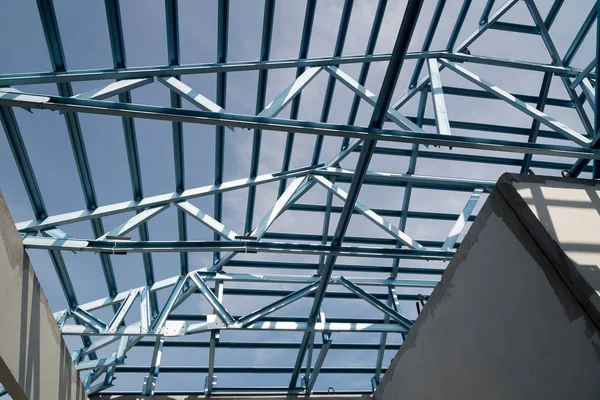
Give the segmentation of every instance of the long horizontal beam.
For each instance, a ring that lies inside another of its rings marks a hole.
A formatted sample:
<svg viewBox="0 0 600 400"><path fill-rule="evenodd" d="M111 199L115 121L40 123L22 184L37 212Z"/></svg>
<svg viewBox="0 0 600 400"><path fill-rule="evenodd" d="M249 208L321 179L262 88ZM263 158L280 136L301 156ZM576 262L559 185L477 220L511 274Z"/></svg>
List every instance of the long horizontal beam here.
<svg viewBox="0 0 600 400"><path fill-rule="evenodd" d="M78 239L59 239L39 237L26 237L23 241L25 248L42 249L53 249L66 251L103 253L108 254L122 253L167 252L203 252L226 251L241 253L286 253L316 255L330 255L354 257L401 258L409 259L448 260L453 256L454 252L429 249L421 249L417 250L380 247L348 246L336 246L317 244L306 244L279 242L245 241L226 242L216 241L152 241L148 242L136 241L90 241Z"/></svg>
<svg viewBox="0 0 600 400"><path fill-rule="evenodd" d="M420 150L417 157L427 159L446 160L495 165L518 166L522 165L522 159L502 157L489 156L470 154L459 154L450 152L446 153ZM559 171L570 168L571 164L563 162L532 160L530 166L540 168ZM411 153L410 149L393 148L388 146L382 146L375 149L375 154L381 154L405 157L410 157ZM586 172L591 172L591 166L584 167Z"/></svg>
<svg viewBox="0 0 600 400"><path fill-rule="evenodd" d="M116 79L115 80L148 78L153 77L195 74L218 73L289 68L380 62L388 62L392 56L389 52L384 54L358 55L335 57L327 57L262 61L247 61L235 62L177 65L170 66L166 65L143 67L130 67L118 69L100 69L74 70L54 72L44 72L0 74L0 86L26 85L37 84ZM557 66L547 64L481 56L451 53L444 51L431 51L427 52L408 52L405 59L434 58L443 57L447 59L504 67L524 69L545 72L553 72L558 75L571 76L576 77L582 70L576 68Z"/></svg>
<svg viewBox="0 0 600 400"><path fill-rule="evenodd" d="M217 329L226 330L251 330L274 331L318 332L360 332L364 333L375 332L385 332L408 333L407 329L397 324L369 323L354 323L332 322L309 324L305 322L278 322L266 320L257 322L247 326L235 326L225 327L221 326ZM92 328L76 325L63 325L61 333L67 336L79 336L83 335L98 336L141 336L141 331L139 326L131 326L119 328L116 333L108 333L98 332ZM184 335L206 332L216 328L200 329L205 323L199 324L190 324L185 329ZM160 332L149 332L143 336L161 336Z"/></svg>
<svg viewBox="0 0 600 400"><path fill-rule="evenodd" d="M282 132L291 132L338 137L349 137L359 139L451 147L510 152L594 159L600 159L600 153L596 150L556 145L525 143L493 139L420 133L406 131L371 128L323 123L259 117L226 113L219 113L133 104L114 103L102 101L73 99L62 97L7 93L0 92L0 105L6 105L30 108L39 108L67 112L74 112L117 116L178 122L268 130ZM582 142L587 142L584 137Z"/></svg>
<svg viewBox="0 0 600 400"><path fill-rule="evenodd" d="M213 369L215 373L231 373L248 374L252 373L261 374L288 374L292 372L292 367L250 366L217 366ZM321 374L360 374L364 375L371 374L376 370L372 367L323 367L320 371ZM165 366L160 369L160 373L191 373L198 374L208 372L208 367L202 366ZM145 366L119 366L114 370L118 373L147 373L149 367ZM331 395L327 397L336 400L335 395ZM363 398L357 396L356 399L360 400ZM388 371L385 367L382 372ZM217 387L213 389L217 392ZM285 389L276 389L283 391Z"/></svg>
<svg viewBox="0 0 600 400"><path fill-rule="evenodd" d="M491 180L434 176L410 174L393 173L374 171L366 172L365 183L373 184L391 182L407 182L413 184L431 185L431 187L436 187L436 185L466 190L473 190L478 187L484 188L487 192L494 188L496 182ZM327 168L320 168L311 172L312 175L327 176L335 177L336 179L343 178L351 179L354 174L354 171L341 168L335 168L329 167Z"/></svg>
<svg viewBox="0 0 600 400"><path fill-rule="evenodd" d="M216 348L248 349L298 349L301 344L297 342L269 342L263 341L257 342L235 341L220 341L216 344ZM332 343L329 350L375 350L379 348L378 343ZM195 341L187 340L173 339L165 342L164 347L185 348L208 348L210 344L206 341ZM137 347L154 347L154 341L144 340L136 344ZM386 344L386 350L398 350L401 346L398 344ZM323 345L319 343L314 343L314 349L320 349Z"/></svg>
<svg viewBox="0 0 600 400"><path fill-rule="evenodd" d="M320 281L320 276L277 275L263 274L258 275L254 274L234 273L221 274L223 273L212 274L197 272L205 280L240 282L284 283L309 284L315 283ZM344 278L355 284L366 286L380 286L413 287L425 287L434 288L438 281L406 279L380 279L356 277ZM329 284L340 284L340 278L332 277Z"/></svg>

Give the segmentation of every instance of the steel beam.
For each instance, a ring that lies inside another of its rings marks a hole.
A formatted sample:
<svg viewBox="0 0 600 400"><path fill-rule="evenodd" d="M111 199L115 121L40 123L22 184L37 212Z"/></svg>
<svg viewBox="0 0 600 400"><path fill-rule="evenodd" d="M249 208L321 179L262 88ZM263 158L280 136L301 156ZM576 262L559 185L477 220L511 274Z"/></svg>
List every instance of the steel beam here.
<svg viewBox="0 0 600 400"><path fill-rule="evenodd" d="M457 39L460 32L462 28L470 7L472 0L463 0L463 2L452 31L450 35L446 49L451 52L454 48Z"/></svg>
<svg viewBox="0 0 600 400"><path fill-rule="evenodd" d="M228 240L235 240L239 235L216 220L209 215L204 212L187 201L175 203L175 206L183 210L195 219L222 237Z"/></svg>
<svg viewBox="0 0 600 400"><path fill-rule="evenodd" d="M216 351L216 347L220 340L220 330L213 330L210 332L209 347L209 351L208 368L205 385L205 395L209 395L212 394L214 385L216 384L216 378L214 374ZM223 291L224 285L222 281L216 281L214 286L217 299L220 303L223 299Z"/></svg>
<svg viewBox="0 0 600 400"><path fill-rule="evenodd" d="M239 330L278 331L303 332L359 332L363 333L384 332L407 333L407 329L398 324L368 323L355 323L333 322L309 324L304 322L284 322L267 320L265 321L260 321L245 327L232 327L226 328L220 327L217 329ZM96 332L93 328L75 325L66 325L62 327L61 334L68 336L79 336L83 335L100 336L108 336L109 334L100 332ZM208 327L206 322L198 324L191 324L186 327L184 335L203 333L216 328ZM140 333L139 327L131 326L119 328L115 335L122 337L132 336L139 337ZM161 333L149 332L146 336L161 336Z"/></svg>
<svg viewBox="0 0 600 400"><path fill-rule="evenodd" d="M87 311L77 307L71 310L71 315L76 318L85 325L98 332L105 331L106 329L106 324L99 319L94 316Z"/></svg>
<svg viewBox="0 0 600 400"><path fill-rule="evenodd" d="M110 40L113 59L113 65L116 70L121 70L126 68L126 56L121 14L118 0L105 0L105 6ZM143 198L143 188L135 125L133 118L123 117L122 123L133 196L134 200L139 200ZM150 285L154 283L154 275L153 262L151 254L147 253L142 255L146 284ZM150 240L150 237L147 225L144 223L138 227L139 235L141 240ZM119 93L119 102L126 103L131 103L131 92ZM154 295L151 298L151 305L153 312L157 312L158 306L157 300ZM136 78L139 79L148 79L146 78Z"/></svg>
<svg viewBox="0 0 600 400"><path fill-rule="evenodd" d="M491 16L487 20L484 24L480 24L471 34L460 43L456 47L451 53L457 55L460 53L464 53L473 42L475 41L493 25L497 21L516 4L517 4L519 0L508 0ZM429 77L427 76L418 81L418 82L414 87L410 89L393 104L392 107L397 110L407 103L410 99L424 88L429 82ZM459 25L462 26L461 18L464 18L463 10L468 10L470 3L465 3L459 14L459 20L453 31L451 39L448 45L448 48L453 48L454 41L459 33L460 29Z"/></svg>
<svg viewBox="0 0 600 400"><path fill-rule="evenodd" d="M277 301L259 309L239 319L239 324L244 327L252 324L262 319L268 315L300 299L310 294L315 292L319 284L318 280L311 284L288 295Z"/></svg>
<svg viewBox="0 0 600 400"><path fill-rule="evenodd" d="M222 64L227 63L228 49L229 17L229 0L219 0L217 7L217 62ZM214 181L215 185L219 185L223 182L223 178L225 151L225 132L223 126L216 126L215 133L215 164ZM226 72L219 72L217 75L217 81L216 94L217 104L221 107L226 107L227 77ZM223 205L223 201L222 194L215 194L213 202L213 210L214 218L218 221L222 221ZM216 251L213 255L213 263L219 262L221 255ZM214 232L213 236L214 240L220 240L220 236Z"/></svg>
<svg viewBox="0 0 600 400"><path fill-rule="evenodd" d="M559 11L564 3L564 0L555 0L552 5L550 10L549 11L545 20L544 19L544 24L547 28L549 30L553 24Z"/></svg>
<svg viewBox="0 0 600 400"><path fill-rule="evenodd" d="M574 130L559 122L533 107L517 99L507 92L499 88L493 84L484 80L475 74L460 66L446 60L440 59L440 63L464 78L473 83L528 115L571 140L585 147L590 145L591 141L587 138Z"/></svg>
<svg viewBox="0 0 600 400"><path fill-rule="evenodd" d="M241 179L225 182L219 185L209 185L191 189L187 189L180 193L174 192L149 197L136 201L135 200L98 207L93 211L87 210L81 210L74 212L45 217L40 219L21 222L16 224L18 231L28 232L37 231L53 227L121 213L134 210L140 210L157 207L194 198L216 194L260 184L278 181L284 178L303 176L307 173L307 169L297 169L284 173L277 173L260 175L254 179Z"/></svg>
<svg viewBox="0 0 600 400"><path fill-rule="evenodd" d="M574 90L580 83L583 79L588 78L588 77L592 70L596 69L596 57L595 59L591 61L573 81L570 86Z"/></svg>
<svg viewBox="0 0 600 400"><path fill-rule="evenodd" d="M366 206L357 201L354 206L359 212L376 225L400 241L407 246L413 249L425 249L422 245L400 230L395 226L381 217ZM314 176L314 179L325 188L335 194L337 197L346 202L348 197L348 194L340 188L321 176Z"/></svg>
<svg viewBox="0 0 600 400"><path fill-rule="evenodd" d="M90 168L77 113L66 113L64 117L72 147L75 160L87 208L93 210L98 206ZM67 70L65 57L53 3L49 0L37 0L37 5L52 65L54 72L63 72ZM116 294L118 291L112 263L108 255L99 255L109 294ZM72 85L68 83L57 83L58 92L60 96L67 97L73 96ZM102 236L104 232L102 221L98 219L91 222L93 232L96 237Z"/></svg>
<svg viewBox="0 0 600 400"><path fill-rule="evenodd" d="M203 110L218 113L226 111L223 108L190 87L176 78L174 77L158 77L157 80L168 88L173 92L190 102L190 103ZM230 126L230 130L235 131Z"/></svg>
<svg viewBox="0 0 600 400"><path fill-rule="evenodd" d="M391 53L380 53L378 54L354 55L335 57L323 57L262 61L246 61L219 63L194 64L171 66L165 65L142 67L128 67L124 68L75 70L50 72L39 72L0 74L0 86L30 85L71 82L134 79L154 77L168 77L178 75L204 74L278 69L315 67L331 65L343 65L379 62L388 62L391 57ZM538 70L544 72L548 70L554 71L558 75L575 76L582 71L573 67L561 67L548 64L469 55L437 50L425 52L411 52L407 53L406 59L435 58L440 58L462 60L467 56L471 62L525 69Z"/></svg>
<svg viewBox="0 0 600 400"><path fill-rule="evenodd" d="M354 0L345 0L338 29L338 33L334 50L334 57L338 57L342 55L343 50L345 43L351 16L354 4ZM323 122L328 122L336 81L332 76L329 76L324 99L323 107L321 112L320 121ZM318 164L323 144L324 138L322 135L318 135L315 140L314 151L313 149L312 165Z"/></svg>
<svg viewBox="0 0 600 400"><path fill-rule="evenodd" d="M159 372L164 342L164 338L160 337L157 337L151 361L151 365L150 370L147 377L145 377L144 382L142 389L142 395L146 396L150 396L154 395L155 387Z"/></svg>
<svg viewBox="0 0 600 400"><path fill-rule="evenodd" d="M489 191L495 187L496 182L492 180L448 177L446 176L433 176L414 174L414 167L409 169L408 174L382 172L380 171L370 171L365 174L364 184L384 184L394 182L404 182L412 184L415 187L433 188L442 190L447 189L461 191L472 191L478 187L482 187ZM352 180L356 172L354 171L341 168L324 167L310 172L316 179L320 176L334 177L342 182L348 182ZM326 184L323 180L322 184Z"/></svg>
<svg viewBox="0 0 600 400"><path fill-rule="evenodd" d="M397 321L399 324L407 329L411 329L413 322L401 314L397 311L389 307L381 302L370 294L366 292L362 289L350 281L343 277L340 277L339 280L342 285L355 294L359 297L363 299L373 306L386 314L391 318Z"/></svg>
<svg viewBox="0 0 600 400"><path fill-rule="evenodd" d="M267 230L272 224L287 208L307 191L311 186L302 185L307 181L307 177L298 177L291 183L282 196L280 196L276 202L266 214L255 229L250 234L250 236L260 240ZM233 251L229 251L209 268L209 271L214 272L219 270L237 254ZM247 252L247 247L244 246L245 251Z"/></svg>
<svg viewBox="0 0 600 400"><path fill-rule="evenodd" d="M268 61L270 57L275 9L275 0L265 1L263 16L263 25L261 46L260 61ZM255 113L258 114L264 109L266 100L268 76L268 69L259 71ZM260 157L262 138L262 130L255 129L253 137L252 154L249 176L252 177L257 176ZM249 233L252 229L255 207L256 187L250 187L248 191L248 197L246 213L245 233Z"/></svg>
<svg viewBox="0 0 600 400"><path fill-rule="evenodd" d="M462 232L481 195L483 192L483 188L476 188L467 201L459 217L452 228L445 241L441 248L444 250L449 250L453 248L459 236Z"/></svg>
<svg viewBox="0 0 600 400"><path fill-rule="evenodd" d="M451 135L449 120L446 108L440 75L438 61L435 59L428 59L427 62L430 80L431 92L435 117L437 134L447 135Z"/></svg>
<svg viewBox="0 0 600 400"><path fill-rule="evenodd" d="M153 82L155 78L149 77L150 78L127 79L111 83L103 87L72 96L74 98L80 98L102 100L118 95L149 84Z"/></svg>
<svg viewBox="0 0 600 400"><path fill-rule="evenodd" d="M369 128L380 129L383 125L406 53L422 6L423 0L409 0L405 11L392 54L392 58L389 63L384 77L378 99L369 124ZM349 224L353 209L358 197L359 192L377 141L369 139L364 142L357 164L357 168L332 241L332 247L341 245ZM308 324L314 324L321 307L322 303L337 256L329 256L326 261L322 273L322 279L318 288L308 319ZM290 389L296 386L301 367L308 345L309 335L305 333L295 364L289 385Z"/></svg>
<svg viewBox="0 0 600 400"><path fill-rule="evenodd" d="M187 276L182 276L175 285L160 313L155 319L152 324L149 332L155 335L159 335L164 326L168 316L172 309L174 309L175 304L184 289L184 285L187 279Z"/></svg>
<svg viewBox="0 0 600 400"><path fill-rule="evenodd" d="M54 97L13 95L9 93L0 93L0 105L11 105L49 109L134 117L149 119L166 120L215 125L223 125L247 128L259 128L275 131L293 131L301 133L353 138L367 140L377 140L419 144L501 151L551 155L594 159L599 156L596 151L583 148L540 144L531 144L501 140L409 132L405 131L350 126L334 124L277 119L268 119L236 114L216 114L207 112L140 105L134 105ZM556 125L554 120L544 120L549 124ZM566 132L571 128L564 128ZM515 97L507 94L511 98Z"/></svg>
<svg viewBox="0 0 600 400"><path fill-rule="evenodd" d="M323 366L325 359L330 348L332 344L331 333L322 333L323 346L321 348L313 369L305 389L306 393L310 394L312 392L318 376Z"/></svg>
<svg viewBox="0 0 600 400"><path fill-rule="evenodd" d="M495 2L495 0L487 0L486 4L482 12L482 14L479 21L479 24L482 25L488 22L488 19Z"/></svg>
<svg viewBox="0 0 600 400"><path fill-rule="evenodd" d="M378 39L385 12L387 6L388 0L379 0L375 13L365 53L366 57L374 53L376 44ZM347 125L354 125L355 123L361 98L358 94L355 94L348 117ZM370 62L364 62L361 66L358 82L359 85L364 86L366 83L371 64ZM348 138L344 138L342 142L341 149L343 150L348 146L349 140ZM328 199L332 198L332 194L328 194Z"/></svg>
<svg viewBox="0 0 600 400"><path fill-rule="evenodd" d="M536 105L536 109L543 113L545 107L547 103L549 92L552 80L552 74L548 73L545 73L543 78L538 101ZM529 143L535 143L539 134L540 128L540 120L534 119L531 126L530 133L528 140ZM527 173L529 171L532 161L532 154L525 154L520 172L523 174Z"/></svg>
<svg viewBox="0 0 600 400"><path fill-rule="evenodd" d="M595 100L595 89L588 78L584 78L581 82L580 85L582 89L582 91L586 99L594 111L596 109Z"/></svg>
<svg viewBox="0 0 600 400"><path fill-rule="evenodd" d="M226 325L231 325L235 323L234 319L220 301L217 297L208 287L197 273L198 272L193 272L189 274L189 277L213 308Z"/></svg>
<svg viewBox="0 0 600 400"><path fill-rule="evenodd" d="M212 280L217 282L234 281L244 282L283 283L308 284L309 286L320 281L319 276L303 277L284 275L279 276L267 275L260 276L248 274L216 274L203 271L194 271L205 280ZM434 288L438 280L389 279L384 279L357 277L346 278L356 284L367 286L390 286L424 288ZM175 276L158 282L151 287L140 287L132 290L137 290L140 294L141 319L140 327L149 326L151 316L147 313L148 307L143 303L147 303L147 294L172 287L179 281L180 276ZM121 303L127 299L131 291L120 292L116 297L107 297L99 299L80 305L80 309L89 312L113 305ZM444 269L407 267L403 272L409 274L432 274L441 275ZM268 266L268 262L238 262L232 261L232 266L241 267L240 263L249 263L250 266L257 267L261 265ZM294 264L294 268L300 268L305 265L314 270L314 265L308 264ZM331 277L330 284L340 284L339 278ZM67 309L54 313L55 317L71 311ZM278 262L274 265L284 268L285 262ZM283 297L291 295L297 292L286 292ZM348 266L339 265L341 270L346 270ZM312 293L307 287L300 290L309 290L307 296ZM94 342L93 347L99 346L101 343ZM379 272L373 265L373 272ZM257 289L256 294L264 293ZM181 297L177 303L181 303ZM243 319L246 315L238 318Z"/></svg>
<svg viewBox="0 0 600 400"><path fill-rule="evenodd" d="M307 69L291 84L285 89L256 116L268 118L276 116L315 78L322 69L321 67L312 67Z"/></svg>
<svg viewBox="0 0 600 400"><path fill-rule="evenodd" d="M388 349L389 345L386 345L387 337L388 336L387 332L382 332L378 349L374 378L377 385L380 383L383 360L385 352ZM397 296L394 287L388 287L387 306L393 309L398 312L400 312L400 309L398 305ZM388 314L384 314L384 323L389 323L390 317Z"/></svg>
<svg viewBox="0 0 600 400"><path fill-rule="evenodd" d="M375 106L377 102L377 96L373 93L361 85L356 81L337 67L332 66L328 66L324 68L334 77L342 82L342 83L370 105ZM418 132L425 132L403 115L397 111L390 107L387 109L387 118L391 121L397 124L400 128Z"/></svg>
<svg viewBox="0 0 600 400"><path fill-rule="evenodd" d="M170 205L164 205L159 207L151 208L147 209L137 214L122 224L101 236L96 239L100 241L105 240L110 237L119 237L123 236L129 232L157 215L167 209Z"/></svg>
<svg viewBox="0 0 600 400"><path fill-rule="evenodd" d="M429 51L432 42L445 6L447 0L438 0L430 21L421 49L422 52L425 52ZM418 59L412 76L409 83L409 88L413 88L416 84L418 80L424 63L424 59Z"/></svg>
<svg viewBox="0 0 600 400"><path fill-rule="evenodd" d="M598 13L597 6L594 1L594 3L591 9L583 23L581 25L575 37L566 52L562 59L562 64L569 65L577 53L585 38L596 20Z"/></svg>
<svg viewBox="0 0 600 400"><path fill-rule="evenodd" d="M317 3L317 0L307 0L300 47L298 59L307 59L310 44ZM288 170L290 164L295 136L295 132L291 131L287 133L286 142L282 164L282 171ZM293 120L298 118L301 97L299 94L292 103L289 118ZM280 196L284 193L287 183L287 179L280 182L278 195ZM306 65L298 65L296 73L296 77L298 77L304 72Z"/></svg>
<svg viewBox="0 0 600 400"><path fill-rule="evenodd" d="M1 121L18 170L22 180L36 219L46 219L48 215L43 198L34 173L13 109L9 107L0 107L0 121ZM70 308L76 307L78 302L74 287L64 261L61 253L56 251L50 251L49 254L60 284L68 304Z"/></svg>
<svg viewBox="0 0 600 400"><path fill-rule="evenodd" d="M131 308L139 293L139 290L134 289L129 292L127 297L121 304L121 305L111 321L106 327L106 331L111 333L116 332L117 329L121 324L123 322L126 315Z"/></svg>

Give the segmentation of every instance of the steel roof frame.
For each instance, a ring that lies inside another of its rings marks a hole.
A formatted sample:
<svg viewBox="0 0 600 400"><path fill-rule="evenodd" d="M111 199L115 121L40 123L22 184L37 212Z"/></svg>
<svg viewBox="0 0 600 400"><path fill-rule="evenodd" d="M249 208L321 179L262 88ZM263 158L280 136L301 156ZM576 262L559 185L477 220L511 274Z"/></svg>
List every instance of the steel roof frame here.
<svg viewBox="0 0 600 400"><path fill-rule="evenodd" d="M343 55L355 1L344 2L332 57L308 58L317 6L316 0L307 0L298 59L271 60L276 0L265 0L260 52L257 61L228 62L230 0L217 0L217 63L186 65L180 63L178 0L165 0L167 64L148 67L128 67L119 0L104 0L114 68L82 70L68 70L52 0L36 0L52 65L50 72L0 74L0 119L36 218L16 224L26 248L48 250L69 307L54 314L63 335L81 336L84 345L72 355L89 394L109 389L116 374L146 373L140 393L153 395L160 373L206 373L204 393L313 393L319 374L368 374L374 391L384 371L384 352L400 346L386 342L391 333L405 335L414 321L404 316L399 301L426 301L427 296L397 292L395 288L433 289L444 268L406 266L401 260L449 260L467 223L475 218L473 211L482 194L494 188L494 181L416 174L418 158L519 167L522 174L538 168L575 176L585 172L600 178L600 147L597 74L599 58L600 27L596 33L596 57L583 69L570 65L598 17L598 3L592 8L563 57L557 51L549 31L565 1L555 0L544 19L533 0L524 0L531 17L531 24L518 24L500 20L519 0L509 0L494 8L495 0L487 0L476 29L457 45L473 1L463 0L445 49L430 50L447 0L437 0L432 15L420 15L423 0L408 0L393 52L374 53L389 1L378 0L364 55ZM64 214L48 214L12 107L63 112L87 208ZM123 127L133 200L109 205L98 204L78 117L79 113L120 116ZM154 119L172 122L175 179L174 192L148 197L144 195L135 124L135 119ZM183 123L215 125L215 167L213 184L195 188L185 188ZM471 54L468 47L489 30L540 36L553 63L546 64ZM491 99L505 103L533 119L529 128L450 119L446 106L454 97ZM80 305L61 251L98 252L106 282L108 297ZM298 350L294 365L287 367L215 366L215 353L220 348ZM469 71L469 64L544 73L538 96L506 92ZM226 129L253 129L253 143L248 178L224 181ZM255 116L226 112L227 72L258 71ZM409 210L415 189L471 193L465 205L454 213ZM114 255L142 252L146 285L119 292L111 260ZM328 76L320 121L298 121L302 90L324 69ZM380 318L338 318L325 316L321 306L325 298L362 299L383 314ZM281 171L258 175L264 129L287 134ZM287 211L323 214L321 234L269 231L274 221ZM216 374L290 374L288 387L218 387ZM397 209L375 209L356 201L363 186L404 187L402 202ZM244 231L238 234L223 224L223 192L248 189ZM303 331L302 342L219 341L221 331ZM323 367L329 349L377 351L377 361L372 367ZM173 204L177 211L178 239L171 241L151 241L147 222ZM183 366L161 365L161 355L171 347L209 348L208 365ZM170 88L170 108L132 103L131 91L156 80ZM409 237L405 232L408 220L453 221L455 225L436 240ZM328 123L337 80L354 94L346 125ZM223 296L276 297L273 302L246 315L232 315L227 311ZM316 135L311 165L290 170L295 134ZM270 104L266 95L270 69L296 68L296 80ZM179 252L179 274L156 282L152 252ZM278 199L255 226L256 186L279 181ZM368 168L374 153L408 158L408 168L405 174L374 171ZM217 74L215 102L181 82L181 75ZM319 262L237 260L238 253L319 254ZM359 212L390 237L345 236L352 216ZM574 109L585 131L578 132L545 114L546 106ZM379 344L335 343L335 332L381 332ZM392 97L404 60L417 60L407 91L392 104ZM202 294L214 312L203 316L175 312L195 294ZM311 309L307 319L269 315L301 299L311 299ZM135 347L153 347L150 366L126 365L126 352ZM377 95L365 86L373 62L387 63L386 74ZM213 241L192 241L187 238L187 222L201 223L213 232ZM341 137L340 152L326 163L321 161L324 136ZM393 259L391 265L337 264L337 256ZM420 52L407 52L417 22L425 20L428 26ZM93 238L74 238L60 228L90 220ZM300 198L318 183L328 191L323 204L300 203ZM213 264L190 271L188 252L211 252ZM72 82L116 80L93 91L73 96ZM443 85L443 74L456 74L479 86L479 90ZM102 218L133 211L134 215L106 233ZM29 84L56 83L59 96L27 92ZM355 125L362 100L374 108L368 127ZM223 272L224 267L291 271L284 275ZM552 78L557 76L567 90L568 99L549 97ZM187 200L212 195L213 213L205 213ZM420 94L416 115L404 115L401 107ZM172 337L211 332L207 341L176 340ZM340 162L356 151L359 160L353 170L342 168ZM106 307L113 310L111 321L104 322L92 313ZM268 290L271 283L304 285L296 290ZM343 71L348 64L361 64L357 78ZM114 349L108 358L98 359L95 352L111 345ZM455 130L492 133L487 136L457 136ZM494 138L494 134L508 134L528 139L523 141ZM486 151L517 153L519 157L489 156ZM430 94L435 118L424 118ZM389 147L376 142L410 143L410 148ZM124 235L137 228L140 240L134 242ZM290 104L290 118L277 118L277 114ZM334 234L329 234L332 215L339 216ZM337 273L370 273L369 277L333 275ZM451 151L443 148L476 149L481 153ZM158 302L157 291L168 293L166 302ZM200 109L183 109L182 98ZM534 155L556 156L556 160L534 159ZM343 200L343 206L333 206L334 195ZM330 285L346 288L345 292L327 290ZM538 143L538 138L553 139L554 144ZM436 127L436 133L427 133L422 127ZM132 306L139 299L139 318ZM230 282L245 283L248 287L230 286ZM385 219L399 217L397 225ZM338 184L350 184L346 192ZM366 287L386 290L369 292ZM372 274L386 274L387 280ZM118 95L118 101L105 100Z"/></svg>

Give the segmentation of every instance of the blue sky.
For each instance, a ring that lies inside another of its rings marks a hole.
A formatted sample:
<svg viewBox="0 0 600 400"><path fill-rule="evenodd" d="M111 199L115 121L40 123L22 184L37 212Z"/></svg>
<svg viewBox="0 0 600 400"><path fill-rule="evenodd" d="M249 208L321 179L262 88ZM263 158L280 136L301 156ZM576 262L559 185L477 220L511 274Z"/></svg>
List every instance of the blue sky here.
<svg viewBox="0 0 600 400"><path fill-rule="evenodd" d="M17 120L50 215L86 208L63 116L55 112L37 110L32 114L16 108ZM99 205L132 199L121 118L80 114L80 120ZM103 2L54 1L68 69L112 68L112 58ZM0 73L50 71L51 66L35 0L0 2ZM164 65L167 61L165 13L163 1L138 2L123 0L121 6L128 66ZM175 190L171 126L170 122L135 120L145 197ZM217 1L179 1L181 64L216 62ZM260 50L264 2L259 0L230 0L229 61L258 60ZM186 188L212 183L214 172L214 126L184 125ZM541 62L551 61L539 37L490 30L469 49L474 54ZM532 120L500 101L446 98L450 119L529 127ZM271 59L294 58L298 55L305 5L303 1L279 0L276 7ZM34 218L5 136L0 134L0 187L16 222ZM98 256L92 254L64 254L80 303L107 296ZM344 0L319 0L309 57L332 55ZM495 180L504 171L518 171L519 168L443 161L418 160L416 173L422 174ZM469 69L512 93L537 95L543 74L472 64ZM249 176L253 132L238 129L226 132L225 181ZM254 115L258 72L228 73L227 111ZM567 1L550 32L561 55L565 52L594 1ZM355 0L344 56L364 53L376 6L375 0ZM222 350L217 351L217 365L293 365L297 351ZM459 213L470 194L415 189L412 196L411 210ZM67 307L47 252L29 251L53 311ZM287 212L271 227L273 232L321 233L322 216L312 213ZM141 256L112 257L120 291L144 285ZM264 131L259 174L280 171L286 135ZM391 52L406 2L390 0L375 53ZM303 91L300 119L319 120L327 78L324 71ZM359 200L373 208L400 208L403 188L364 186ZM240 233L244 229L247 189L224 194L224 224ZM407 233L417 239L444 240L453 222L416 220L408 222ZM328 316L374 317L373 308L361 301L325 300L324 308ZM178 236L174 206L148 222L152 240L172 240ZM159 377L157 390L202 390L205 376L164 374ZM208 351L204 349L182 350L166 348L162 365L205 365ZM322 375L315 388L370 389L369 376ZM132 91L134 103L169 106L169 90L158 82ZM219 386L286 385L289 379L287 375L263 377L219 375ZM374 365L376 353L330 351L325 366ZM449 0L431 48L444 48L462 1ZM329 122L346 123L352 99L351 91L337 84ZM302 334L223 332L222 340L272 340L299 341ZM314 136L297 135L291 168L311 164ZM294 68L270 71L266 99L271 100L295 78ZM156 281L179 273L178 254L154 254ZM406 158L375 155L370 170L404 173L409 163ZM184 77L182 81L215 101L216 77L211 74ZM256 223L276 199L278 183L258 187L255 217ZM436 1L426 0L409 50L419 50ZM232 314L248 312L275 299L225 298L225 302ZM386 237L384 233L362 217L354 216L347 235ZM548 107L547 113L579 131L583 130L574 110ZM572 65L584 68L595 54L592 34L582 46ZM142 374L128 374L117 379L115 390L140 390L143 378ZM458 41L476 28L484 2L474 2ZM501 20L533 24L525 6L521 1ZM378 342L379 334L335 334L334 342ZM387 65L374 63L366 87L377 93ZM134 348L127 359L128 365L148 365L151 348ZM212 232L188 219L189 239L212 240ZM408 60L401 74L394 101L406 90L415 62ZM312 300L301 300L278 315L306 316ZM320 161L325 161L338 152L341 139L326 138ZM89 222L64 227L71 236L92 238ZM182 312L208 313L211 309L198 298L183 305ZM315 186L300 202L324 204L325 190ZM473 87L450 71L442 72L443 85ZM200 268L210 263L210 253L190 254L190 268ZM305 261L315 262L316 257L264 255L252 259ZM18 88L27 92L57 94L56 85L35 85ZM100 81L73 83L75 94L110 83ZM106 230L116 226L133 214L122 214L102 219ZM362 103L356 124L367 125L372 108ZM555 77L549 96L567 98L562 83ZM212 215L213 200L209 196L191 202ZM389 264L390 260L342 259L338 263ZM417 97L399 111L409 116L415 115ZM361 66L348 64L341 69L356 79ZM547 14L552 1L536 1L543 16ZM402 312L416 318L414 303L405 303ZM475 136L491 135L484 132L453 130L455 134ZM355 169L356 153L341 164L348 169ZM521 137L497 134L498 139L525 140ZM434 117L430 101L425 117ZM77 346L81 342L68 339L69 346ZM389 337L389 342L400 343L401 338ZM334 214L330 234L338 221ZM289 106L279 117L288 117ZM394 355L388 352L384 366ZM190 339L206 340L205 334ZM459 153L478 153L454 149ZM486 153L506 157L520 156ZM184 101L185 108L195 108Z"/></svg>

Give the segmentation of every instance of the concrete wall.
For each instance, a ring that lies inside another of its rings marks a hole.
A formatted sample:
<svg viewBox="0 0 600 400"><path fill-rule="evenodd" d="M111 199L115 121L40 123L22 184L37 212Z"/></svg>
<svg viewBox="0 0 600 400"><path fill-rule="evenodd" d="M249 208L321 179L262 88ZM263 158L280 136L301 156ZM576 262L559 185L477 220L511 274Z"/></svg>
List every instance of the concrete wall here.
<svg viewBox="0 0 600 400"><path fill-rule="evenodd" d="M532 211L533 203L528 204L522 197L531 191L545 193L545 203L540 196L535 196L538 213L555 207L565 207L565 192L548 191L542 178L504 175L487 201L390 367L375 394L375 399L597 399L600 394L600 343L597 314L593 296L597 295L576 264L563 252L561 245L569 244L571 250L578 249L574 244L584 243L586 267L597 262L590 258L599 251L596 244L600 230L596 215L591 219L592 210L597 214L600 209L595 199L587 202L585 218L575 219L570 210L552 211L549 219L541 214L539 220ZM577 189L584 192L597 183L576 180L558 180L562 186L588 185ZM565 238L561 243L556 242L540 221L553 221L555 237ZM569 204L576 209L582 205Z"/></svg>
<svg viewBox="0 0 600 400"><path fill-rule="evenodd" d="M68 350L61 337L46 298L41 288L6 205L0 192L0 375L0 382L14 400L28 399L71 400L87 399L84 389L74 367Z"/></svg>
<svg viewBox="0 0 600 400"><path fill-rule="evenodd" d="M600 327L600 259L600 182L591 180L565 179L534 177L512 176L510 182L516 191L508 191L509 201L516 204L516 210L525 210L517 215L524 219L532 220L534 215L544 228L530 233L540 241L546 240L545 249L553 263L560 266L559 270L575 295ZM527 213L528 208L532 213Z"/></svg>

